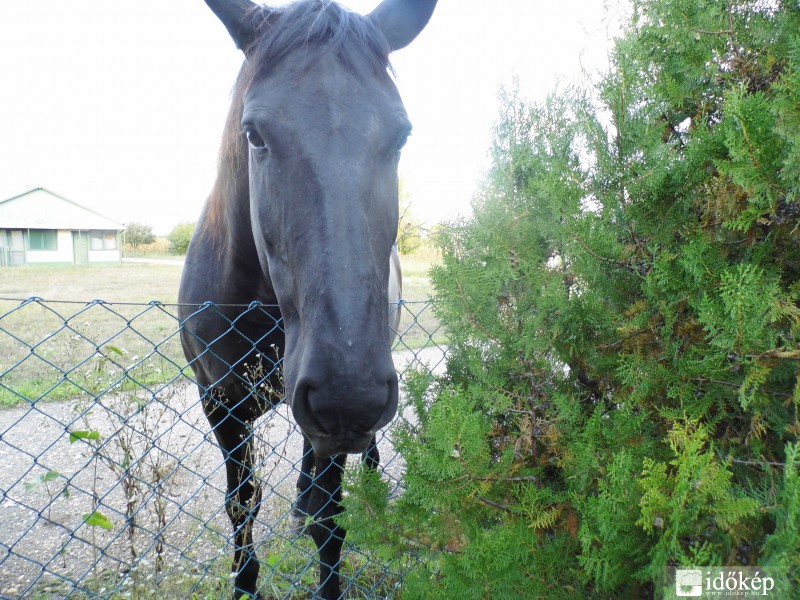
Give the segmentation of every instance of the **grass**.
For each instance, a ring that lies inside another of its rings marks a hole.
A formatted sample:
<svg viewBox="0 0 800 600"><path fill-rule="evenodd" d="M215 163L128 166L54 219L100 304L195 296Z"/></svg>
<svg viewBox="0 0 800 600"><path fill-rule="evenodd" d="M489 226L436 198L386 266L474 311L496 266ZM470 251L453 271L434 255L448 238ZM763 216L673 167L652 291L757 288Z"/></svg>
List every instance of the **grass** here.
<svg viewBox="0 0 800 600"><path fill-rule="evenodd" d="M125 390L139 389L169 381L180 375L185 364L178 337L179 323L175 304L182 268L176 265L137 263L124 263L119 266L92 266L70 267L35 266L0 269L0 407L42 400L66 400L86 394L95 395L113 389ZM400 308L402 313L398 349L419 348L432 342L442 344L445 340L431 307L426 303L432 291L427 275L432 262L430 256L403 257L405 305Z"/></svg>
<svg viewBox="0 0 800 600"><path fill-rule="evenodd" d="M73 267L49 266L31 266L0 269L0 297L23 299L35 296L50 301L56 300L85 302L98 299L108 302L147 303L155 300L165 303L176 303L181 267L172 265L124 263L119 266L77 266Z"/></svg>
<svg viewBox="0 0 800 600"><path fill-rule="evenodd" d="M15 405L23 401L62 400L80 397L84 395L96 396L112 389L121 391L144 388L174 379L185 365L178 337L179 322L174 307L143 304L109 304L98 302L0 300L0 406Z"/></svg>
<svg viewBox="0 0 800 600"><path fill-rule="evenodd" d="M53 267L41 266L0 269L0 305L0 406L15 405L23 401L62 400L97 394L110 389L126 390L145 387L172 380L185 364L177 337L179 323L174 306L162 306L151 302L176 303L181 270L178 266L150 264L124 264L118 266ZM19 302L30 297L40 298L44 301Z"/></svg>
<svg viewBox="0 0 800 600"><path fill-rule="evenodd" d="M154 263L124 263L119 266L32 266L8 268L0 268L0 297L23 299L35 296L48 300L88 301L98 299L108 302L131 303L148 303L153 301L176 303L182 267L175 265L158 264L157 260L181 257L157 256L149 253L143 256L154 259ZM408 302L429 300L432 290L426 274L437 258L422 256L402 257L403 280L403 295Z"/></svg>

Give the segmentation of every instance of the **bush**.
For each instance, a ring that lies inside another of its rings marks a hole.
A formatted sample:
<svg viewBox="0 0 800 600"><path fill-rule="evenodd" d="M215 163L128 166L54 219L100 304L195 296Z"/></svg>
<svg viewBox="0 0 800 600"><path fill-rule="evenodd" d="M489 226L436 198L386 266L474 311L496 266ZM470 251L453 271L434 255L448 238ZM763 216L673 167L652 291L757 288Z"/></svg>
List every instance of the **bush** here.
<svg viewBox="0 0 800 600"><path fill-rule="evenodd" d="M178 224L168 235L167 238L170 243L170 250L175 253L180 254L186 254L190 242L197 224L188 222Z"/></svg>
<svg viewBox="0 0 800 600"><path fill-rule="evenodd" d="M151 244L157 240L151 226L139 223L131 223L126 226L125 234L125 243L134 249Z"/></svg>
<svg viewBox="0 0 800 600"><path fill-rule="evenodd" d="M401 211L398 226L397 241L399 252L403 255L409 255L413 254L421 248L424 242L422 222L415 218L411 210L411 206L409 202Z"/></svg>
<svg viewBox="0 0 800 600"><path fill-rule="evenodd" d="M376 544L388 557L404 552L417 557L405 590L410 598L589 597L653 597L674 566L778 565L785 580L800 585L800 534L797 530L800 382L800 10L786 3L636 0L628 34L616 44L613 70L595 90L574 90L534 107L508 92L496 132L493 165L470 219L442 231L443 262L433 273L438 315L448 329L451 355L446 376L414 378L406 390L416 419L394 435L407 464L405 494L389 503L379 480L351 490L346 518L352 537Z"/></svg>

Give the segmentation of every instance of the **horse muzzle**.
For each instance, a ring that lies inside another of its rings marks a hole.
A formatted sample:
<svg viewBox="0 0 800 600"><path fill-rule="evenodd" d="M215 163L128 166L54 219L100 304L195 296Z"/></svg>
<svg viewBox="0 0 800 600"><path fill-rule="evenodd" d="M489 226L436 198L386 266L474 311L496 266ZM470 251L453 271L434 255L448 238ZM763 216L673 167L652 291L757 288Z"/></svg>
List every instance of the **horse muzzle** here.
<svg viewBox="0 0 800 600"><path fill-rule="evenodd" d="M366 451L375 433L393 419L397 411L398 401L398 380L392 364L391 372L379 379L366 382L349 381L342 384L319 384L307 377L300 377L295 388L291 404L294 417L303 432L311 443L316 454L321 457L347 453L360 453Z"/></svg>

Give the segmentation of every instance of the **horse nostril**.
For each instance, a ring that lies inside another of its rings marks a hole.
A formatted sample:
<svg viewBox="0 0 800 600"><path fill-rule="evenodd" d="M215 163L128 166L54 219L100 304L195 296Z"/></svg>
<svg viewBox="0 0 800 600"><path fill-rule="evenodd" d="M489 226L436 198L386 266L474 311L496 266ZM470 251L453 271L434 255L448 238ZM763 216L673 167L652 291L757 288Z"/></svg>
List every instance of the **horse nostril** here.
<svg viewBox="0 0 800 600"><path fill-rule="evenodd" d="M398 382L397 373L393 371L391 376L386 381L386 400L384 406L372 428L373 431L376 431L389 423L393 419L397 412L399 397Z"/></svg>
<svg viewBox="0 0 800 600"><path fill-rule="evenodd" d="M372 436L376 431L390 422L396 414L398 402L398 383L396 374L393 369L390 377L385 377L381 383L374 379L366 381L355 378L349 378L336 384L327 381L325 385L315 385L312 380L301 376L295 386L291 406L296 422L316 447L324 437L329 445L338 448L355 448L356 440Z"/></svg>
<svg viewBox="0 0 800 600"><path fill-rule="evenodd" d="M308 435L318 435L324 432L319 422L315 417L315 413L312 402L312 398L315 388L311 383L306 380L302 379L296 385L292 396L291 409L296 421L302 430Z"/></svg>

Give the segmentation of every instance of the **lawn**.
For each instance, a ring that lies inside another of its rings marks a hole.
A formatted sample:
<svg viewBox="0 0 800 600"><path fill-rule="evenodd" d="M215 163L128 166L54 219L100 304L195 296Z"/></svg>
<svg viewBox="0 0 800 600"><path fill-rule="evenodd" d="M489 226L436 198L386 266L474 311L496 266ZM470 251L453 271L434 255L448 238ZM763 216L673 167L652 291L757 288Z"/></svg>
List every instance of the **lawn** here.
<svg viewBox="0 0 800 600"><path fill-rule="evenodd" d="M72 267L50 266L31 266L0 269L0 298L26 299L34 296L50 301L56 300L86 302L99 299L108 302L147 303L155 300L165 303L176 303L182 267L171 265L132 263L124 263L119 266L88 266Z"/></svg>
<svg viewBox="0 0 800 600"><path fill-rule="evenodd" d="M185 366L178 334L180 326L175 305L181 272L181 266L155 263L124 263L118 266L54 267L22 267L0 269L0 406L41 399L58 400L96 394L109 389L140 388L170 380L178 375ZM431 342L443 342L443 336L428 301L432 289L426 275L432 260L422 257L403 258L405 304L400 308L402 315L398 349L419 348Z"/></svg>
<svg viewBox="0 0 800 600"><path fill-rule="evenodd" d="M0 298L26 299L34 296L49 301L55 300L87 302L93 300L120 303L148 303L155 300L167 304L176 302L182 267L175 265L154 263L124 263L119 266L92 266L70 267L35 266L8 268L0 268ZM404 279L403 291L404 299L410 302L426 301L430 298L431 290L427 277L427 273L435 259L424 257L411 256L402 258L402 267Z"/></svg>

